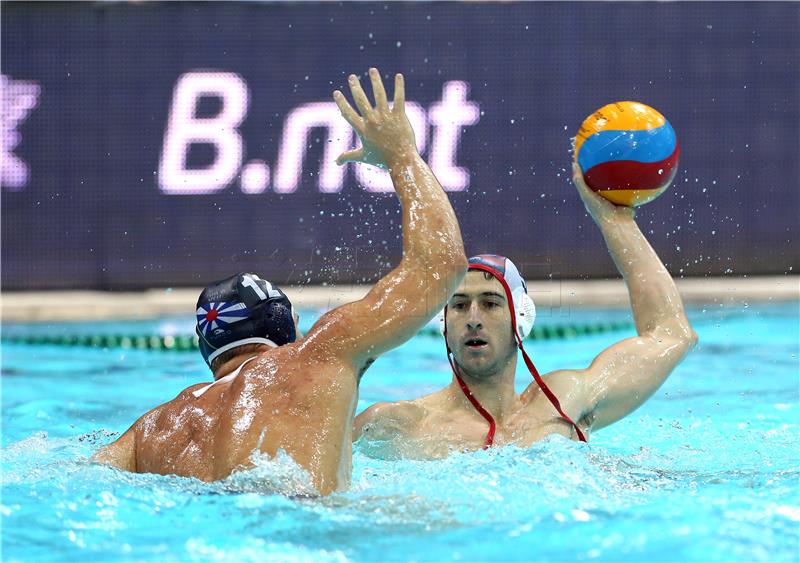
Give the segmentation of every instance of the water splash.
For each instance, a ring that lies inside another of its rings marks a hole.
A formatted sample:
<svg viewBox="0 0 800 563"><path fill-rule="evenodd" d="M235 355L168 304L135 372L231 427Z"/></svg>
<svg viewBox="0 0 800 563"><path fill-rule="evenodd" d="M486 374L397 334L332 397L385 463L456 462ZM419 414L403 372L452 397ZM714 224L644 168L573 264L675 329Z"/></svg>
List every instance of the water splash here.
<svg viewBox="0 0 800 563"><path fill-rule="evenodd" d="M308 471L296 463L282 448L272 457L257 450L250 455L249 460L254 467L235 471L227 478L219 482L220 491L268 494L283 494L293 496L314 496L318 494L312 482L312 478Z"/></svg>

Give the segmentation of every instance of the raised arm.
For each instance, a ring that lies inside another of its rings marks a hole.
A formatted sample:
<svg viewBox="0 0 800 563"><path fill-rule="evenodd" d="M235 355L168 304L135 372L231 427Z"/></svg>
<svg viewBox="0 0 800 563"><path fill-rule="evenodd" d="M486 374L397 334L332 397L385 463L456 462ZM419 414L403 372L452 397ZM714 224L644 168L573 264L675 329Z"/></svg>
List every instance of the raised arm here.
<svg viewBox="0 0 800 563"><path fill-rule="evenodd" d="M459 226L447 196L427 165L418 154L413 131L404 111L404 79L399 73L395 79L394 105L390 108L378 70L372 68L369 72L375 99L375 107L371 106L356 76L350 75L348 82L359 113L351 107L341 92L334 92L334 98L343 116L359 136L363 147L345 153L338 158L337 163L356 162L374 165L388 170L402 207L403 257L398 266L376 284L364 299L340 307L324 315L309 332L305 340L324 353L342 355L353 361L357 367L364 368L377 356L409 339L442 308L465 274L467 263Z"/></svg>
<svg viewBox="0 0 800 563"><path fill-rule="evenodd" d="M573 179L587 210L602 232L610 254L627 284L638 336L620 341L603 351L586 370L573 372L573 382L578 387L576 395L582 404L582 416L592 430L599 429L621 419L644 403L661 385L684 356L697 343L697 337L686 317L681 298L669 273L634 221L634 208L616 206L593 192L585 183L579 167L575 164Z"/></svg>

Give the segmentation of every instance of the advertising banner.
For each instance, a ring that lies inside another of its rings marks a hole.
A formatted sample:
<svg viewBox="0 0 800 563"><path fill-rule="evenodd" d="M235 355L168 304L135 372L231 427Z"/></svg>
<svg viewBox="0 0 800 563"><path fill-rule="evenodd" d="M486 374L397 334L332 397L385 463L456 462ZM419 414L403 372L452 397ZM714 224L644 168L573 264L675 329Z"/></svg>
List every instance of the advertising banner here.
<svg viewBox="0 0 800 563"><path fill-rule="evenodd" d="M461 223L468 254L501 253L517 261L530 279L617 276L599 232L586 215L570 181L571 140L586 115L615 100L636 100L655 107L669 119L681 144L680 168L671 190L638 211L638 222L673 274L691 276L790 272L798 267L798 186L797 129L800 122L800 5L793 3L415 3L102 2L2 4L2 284L4 289L92 288L119 289L197 285L248 270L281 284L370 282L397 262L401 253L400 208L386 173L363 166L336 166L334 157L357 142L332 100L331 91L346 87L346 76L377 65L391 90L393 73L405 73L409 115L420 151L448 192Z"/></svg>

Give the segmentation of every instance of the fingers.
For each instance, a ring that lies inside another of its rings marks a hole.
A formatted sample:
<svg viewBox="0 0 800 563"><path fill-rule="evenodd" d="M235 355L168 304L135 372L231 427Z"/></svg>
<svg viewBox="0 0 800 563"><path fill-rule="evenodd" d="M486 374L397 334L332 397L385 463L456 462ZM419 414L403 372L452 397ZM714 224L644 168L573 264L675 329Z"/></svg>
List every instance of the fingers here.
<svg viewBox="0 0 800 563"><path fill-rule="evenodd" d="M573 162L573 174L572 178L582 200L588 205L594 204L594 199L598 197L588 186L585 181L580 166L577 162Z"/></svg>
<svg viewBox="0 0 800 563"><path fill-rule="evenodd" d="M394 103L393 110L399 112L404 112L405 95L404 78L402 74L398 73L395 77Z"/></svg>
<svg viewBox="0 0 800 563"><path fill-rule="evenodd" d="M349 104L342 93L337 89L333 94L334 99L342 115L351 126L358 131L363 130L363 120Z"/></svg>
<svg viewBox="0 0 800 563"><path fill-rule="evenodd" d="M365 93L362 88L359 80L357 76L352 73L348 78L348 82L356 105L360 112L362 117L367 118L372 114L372 108Z"/></svg>
<svg viewBox="0 0 800 563"><path fill-rule="evenodd" d="M372 117L374 110L356 75L352 74L348 78L348 82L354 100L360 116L354 110L339 91L334 92L334 98L342 114L353 127L360 127L363 123L363 119ZM369 69L369 74L375 100L376 109L380 111L389 111L389 106L386 91L378 70L374 67ZM401 74L396 74L395 81L394 108L404 112L405 95L404 79Z"/></svg>
<svg viewBox="0 0 800 563"><path fill-rule="evenodd" d="M369 74L372 86L377 110L388 110L388 102L386 93L379 73L376 68L369 68Z"/></svg>
<svg viewBox="0 0 800 563"><path fill-rule="evenodd" d="M589 212L596 220L601 217L610 217L616 215L623 215L627 214L633 217L635 214L634 209L624 206L618 206L600 195L589 187L584 178L581 168L577 162L573 162L573 181L577 188L580 196Z"/></svg>
<svg viewBox="0 0 800 563"><path fill-rule="evenodd" d="M581 170L581 165L576 162L572 162L572 180L576 185L583 184L583 173Z"/></svg>
<svg viewBox="0 0 800 563"><path fill-rule="evenodd" d="M575 161L573 161L572 166L573 176L573 180L578 181L582 181L582 171L579 164Z"/></svg>
<svg viewBox="0 0 800 563"><path fill-rule="evenodd" d="M336 162L338 165L342 165L348 162L358 162L362 161L363 157L363 148L359 148L344 152L338 158L337 156Z"/></svg>
<svg viewBox="0 0 800 563"><path fill-rule="evenodd" d="M589 189L583 177L582 171L579 164L577 162L573 162L572 166L573 170L573 181L576 186L582 191L587 191Z"/></svg>

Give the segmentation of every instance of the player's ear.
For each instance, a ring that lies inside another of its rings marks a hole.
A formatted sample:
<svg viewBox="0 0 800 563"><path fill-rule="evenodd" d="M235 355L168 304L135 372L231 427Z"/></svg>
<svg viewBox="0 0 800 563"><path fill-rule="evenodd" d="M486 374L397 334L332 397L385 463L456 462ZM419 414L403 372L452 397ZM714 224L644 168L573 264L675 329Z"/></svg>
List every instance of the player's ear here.
<svg viewBox="0 0 800 563"><path fill-rule="evenodd" d="M299 326L300 315L293 309L292 311L292 315L295 326L295 331L298 339L301 335L302 337Z"/></svg>

